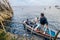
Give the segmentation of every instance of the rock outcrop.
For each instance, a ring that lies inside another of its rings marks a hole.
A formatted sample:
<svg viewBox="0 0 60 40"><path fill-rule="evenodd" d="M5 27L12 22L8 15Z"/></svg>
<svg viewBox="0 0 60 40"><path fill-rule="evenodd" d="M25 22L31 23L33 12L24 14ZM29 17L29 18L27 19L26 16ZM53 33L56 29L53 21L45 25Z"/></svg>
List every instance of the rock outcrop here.
<svg viewBox="0 0 60 40"><path fill-rule="evenodd" d="M13 14L12 8L11 7L8 1L9 0L0 0L0 21L2 21L7 20L12 18Z"/></svg>

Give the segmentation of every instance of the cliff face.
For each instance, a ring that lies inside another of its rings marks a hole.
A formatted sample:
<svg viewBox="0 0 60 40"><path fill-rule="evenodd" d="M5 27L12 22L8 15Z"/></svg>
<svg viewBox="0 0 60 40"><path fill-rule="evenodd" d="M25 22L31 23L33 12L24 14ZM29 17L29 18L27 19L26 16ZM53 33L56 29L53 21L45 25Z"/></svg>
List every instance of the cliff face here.
<svg viewBox="0 0 60 40"><path fill-rule="evenodd" d="M13 14L12 8L11 7L8 1L9 0L0 0L0 40L14 40L16 39L11 36L13 34L6 32L5 27L3 24L5 20L8 20L12 18Z"/></svg>
<svg viewBox="0 0 60 40"><path fill-rule="evenodd" d="M8 1L6 0L0 0L0 21L2 21L7 20L12 18L13 14L12 8L11 7Z"/></svg>

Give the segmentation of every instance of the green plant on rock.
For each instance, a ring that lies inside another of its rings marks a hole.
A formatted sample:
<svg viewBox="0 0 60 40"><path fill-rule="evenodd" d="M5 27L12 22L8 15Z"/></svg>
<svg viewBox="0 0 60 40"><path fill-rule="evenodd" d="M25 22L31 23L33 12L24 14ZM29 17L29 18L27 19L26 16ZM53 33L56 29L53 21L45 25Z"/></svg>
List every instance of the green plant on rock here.
<svg viewBox="0 0 60 40"><path fill-rule="evenodd" d="M0 40L16 40L14 37L13 39L9 33L5 33L4 31L0 29Z"/></svg>
<svg viewBox="0 0 60 40"><path fill-rule="evenodd" d="M11 40L16 40L16 38L12 38Z"/></svg>

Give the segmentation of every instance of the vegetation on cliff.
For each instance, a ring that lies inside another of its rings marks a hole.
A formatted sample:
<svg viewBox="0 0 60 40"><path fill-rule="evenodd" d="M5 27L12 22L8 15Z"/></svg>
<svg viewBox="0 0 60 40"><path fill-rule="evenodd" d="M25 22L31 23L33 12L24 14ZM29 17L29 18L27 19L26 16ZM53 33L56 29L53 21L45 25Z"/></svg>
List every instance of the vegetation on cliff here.
<svg viewBox="0 0 60 40"><path fill-rule="evenodd" d="M4 32L6 31L2 23L1 25L1 21L2 22L9 19L13 16L13 12L11 7L8 1L9 0L0 0L0 40L15 40L15 38L11 35L14 35L8 32ZM1 27L2 27L2 28L1 29Z"/></svg>
<svg viewBox="0 0 60 40"><path fill-rule="evenodd" d="M0 29L0 40L16 40L14 37L13 38L11 33L5 33L4 30Z"/></svg>

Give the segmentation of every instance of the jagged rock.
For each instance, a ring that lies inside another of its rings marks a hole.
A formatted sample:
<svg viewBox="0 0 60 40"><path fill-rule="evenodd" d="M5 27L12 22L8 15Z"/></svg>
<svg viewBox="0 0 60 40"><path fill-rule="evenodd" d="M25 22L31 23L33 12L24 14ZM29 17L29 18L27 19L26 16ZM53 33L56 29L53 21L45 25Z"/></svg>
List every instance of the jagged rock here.
<svg viewBox="0 0 60 40"><path fill-rule="evenodd" d="M0 16L0 22L5 20Z"/></svg>
<svg viewBox="0 0 60 40"><path fill-rule="evenodd" d="M7 20L12 18L13 14L12 8L11 7L8 1L9 0L0 0L0 20L2 21Z"/></svg>
<svg viewBox="0 0 60 40"><path fill-rule="evenodd" d="M17 40L14 38L14 34L8 33L10 32L5 33L4 30L0 29L0 40Z"/></svg>

